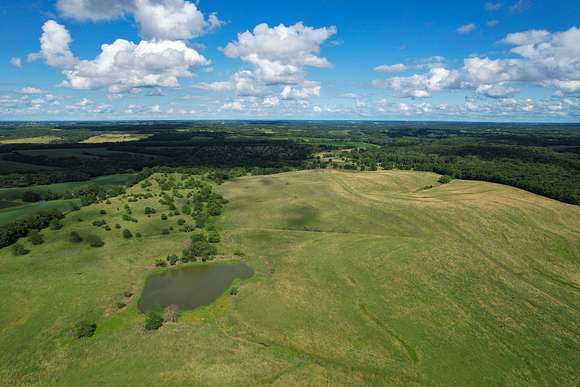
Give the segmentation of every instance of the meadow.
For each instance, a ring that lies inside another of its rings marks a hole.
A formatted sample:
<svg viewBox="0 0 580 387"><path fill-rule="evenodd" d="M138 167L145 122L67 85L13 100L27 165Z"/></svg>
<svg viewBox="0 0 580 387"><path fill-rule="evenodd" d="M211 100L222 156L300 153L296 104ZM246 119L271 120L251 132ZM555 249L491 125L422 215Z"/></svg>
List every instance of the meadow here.
<svg viewBox="0 0 580 387"><path fill-rule="evenodd" d="M456 180L441 186L436 174L410 171L352 172L317 170L236 179L219 186L219 192L230 201L217 226L223 236L219 248L221 256L241 256L256 274L240 285L236 297L227 293L212 305L183 313L181 320L149 333L143 329L144 316L137 311L137 302L147 276L165 269L153 269L154 260L181 252L187 233L177 231L177 216L162 220L158 196L128 202L127 198L147 192L141 185L130 188L126 195L86 207L65 217L63 230L43 230L46 242L38 247L22 242L32 252L24 257L13 257L8 248L0 250L0 311L0 380L9 385L243 385L254 384L295 385L537 385L576 386L580 381L580 269L580 208L506 186L484 182ZM98 327L94 337L77 340L67 334L80 318L95 321ZM68 241L69 232L95 233L105 241L105 247L93 248ZM115 306L127 290L134 294L126 309ZM122 226L109 231L91 224L97 219ZM127 228L143 237L123 238L120 230ZM136 222L122 220L128 203ZM152 176L151 194L159 195L160 189ZM158 208L157 214L145 215L146 206ZM171 225L176 229L167 235L161 231Z"/></svg>

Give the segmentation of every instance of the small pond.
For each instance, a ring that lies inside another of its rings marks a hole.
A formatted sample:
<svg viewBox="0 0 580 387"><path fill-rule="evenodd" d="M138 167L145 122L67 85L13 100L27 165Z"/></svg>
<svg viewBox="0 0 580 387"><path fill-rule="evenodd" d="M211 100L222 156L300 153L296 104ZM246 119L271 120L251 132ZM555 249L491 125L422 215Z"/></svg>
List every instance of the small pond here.
<svg viewBox="0 0 580 387"><path fill-rule="evenodd" d="M253 270L244 263L228 264L217 263L197 266L192 266L168 271L162 274L150 276L147 280L138 305L139 310L144 313L154 310L160 310L170 305L176 305L185 310L193 309L201 306L208 305L221 296L229 287L234 279L249 279L253 274Z"/></svg>

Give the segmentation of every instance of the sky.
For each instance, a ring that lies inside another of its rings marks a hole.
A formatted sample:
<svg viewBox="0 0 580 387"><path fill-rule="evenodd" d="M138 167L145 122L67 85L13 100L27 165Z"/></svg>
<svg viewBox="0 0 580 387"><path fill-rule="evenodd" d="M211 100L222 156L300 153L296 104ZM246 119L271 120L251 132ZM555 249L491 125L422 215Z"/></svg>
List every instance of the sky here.
<svg viewBox="0 0 580 387"><path fill-rule="evenodd" d="M224 0L0 0L0 120L34 120L253 119L507 121L542 122L580 122L580 7L577 0L542 1L538 0L457 1L297 0L292 1Z"/></svg>

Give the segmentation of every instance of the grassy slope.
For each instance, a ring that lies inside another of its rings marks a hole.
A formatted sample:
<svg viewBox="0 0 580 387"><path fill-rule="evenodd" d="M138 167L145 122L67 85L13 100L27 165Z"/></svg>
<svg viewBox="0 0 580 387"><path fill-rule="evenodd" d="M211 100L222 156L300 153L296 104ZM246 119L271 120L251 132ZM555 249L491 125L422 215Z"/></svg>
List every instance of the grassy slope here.
<svg viewBox="0 0 580 387"><path fill-rule="evenodd" d="M94 184L103 187L125 185L133 174L115 174L96 178L89 181L70 182L47 185L41 185L22 188L6 188L0 189L0 202L6 202L5 206L0 206L0 225L2 225L20 219L25 218L39 212L52 209L57 209L64 212L70 209L70 205L74 203L80 204L80 200L74 199L56 200L38 203L24 203L19 201L24 191L45 191L49 190L56 193L61 193Z"/></svg>
<svg viewBox="0 0 580 387"><path fill-rule="evenodd" d="M95 205L67 218L63 231L45 231L48 244L34 248L31 256L16 258L0 250L0 353L0 379L12 384L76 385L241 384L253 382L309 385L367 383L455 385L577 385L580 341L579 291L580 209L505 186L462 180L422 192L417 189L435 182L437 175L409 172L345 173L333 171L310 171L271 176L243 178L220 188L231 201L223 221L225 251L244 250L257 273L235 298L226 295L208 308L186 313L181 323L164 326L158 333L144 333L135 298L126 311L111 313L124 290L140 291L153 259L181 250L184 234L161 235L158 217L146 218L141 211L157 199L131 204L140 223L122 222L116 208L124 205L117 199L107 208L109 224L122 223L144 234L143 240L122 241L119 230L107 232L89 225L104 205ZM91 250L65 241L71 229L97 229L108 243L103 249ZM75 342L64 334L75 321L93 315L99 325L96 337ZM82 224L74 219L79 215L86 219Z"/></svg>

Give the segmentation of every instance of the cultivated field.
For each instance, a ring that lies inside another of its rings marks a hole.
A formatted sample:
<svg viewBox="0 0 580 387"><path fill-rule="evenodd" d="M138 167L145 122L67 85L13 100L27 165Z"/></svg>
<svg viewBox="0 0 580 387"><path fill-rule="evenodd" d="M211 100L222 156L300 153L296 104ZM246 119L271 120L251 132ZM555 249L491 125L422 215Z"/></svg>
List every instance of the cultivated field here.
<svg viewBox="0 0 580 387"><path fill-rule="evenodd" d="M133 133L115 133L111 134L102 134L90 137L82 141L82 143L93 144L108 143L137 141L148 137L148 135L137 134Z"/></svg>
<svg viewBox="0 0 580 387"><path fill-rule="evenodd" d="M38 137L15 138L0 138L0 144L48 144L57 141L61 140L63 138L56 136L36 136Z"/></svg>
<svg viewBox="0 0 580 387"><path fill-rule="evenodd" d="M147 218L143 211L146 206L159 207L157 197L129 203L138 222L122 221L124 198L111 199L111 204L96 204L66 217L62 231L43 230L47 244L36 246L25 245L33 251L25 257L13 257L7 248L0 251L0 379L9 385L242 385L255 384L302 385L535 385L576 386L580 381L580 209L510 187L488 183L458 180L438 186L436 174L412 172L371 172L306 171L240 179L223 184L219 191L230 201L219 227L222 231L221 253L243 252L256 274L241 285L238 296L225 295L209 307L185 313L179 322L146 334L135 304L154 259L180 252L187 235L177 231L162 236L161 229L176 224L177 216L162 222L158 213ZM74 341L66 333L81 318L94 319L98 325L95 337ZM107 243L99 250L67 241L71 230L96 233ZM117 229L106 231L90 224L99 218L143 234L142 238L123 239ZM137 294L127 308L117 311L115 306L127 289ZM129 192L144 192L138 185Z"/></svg>

